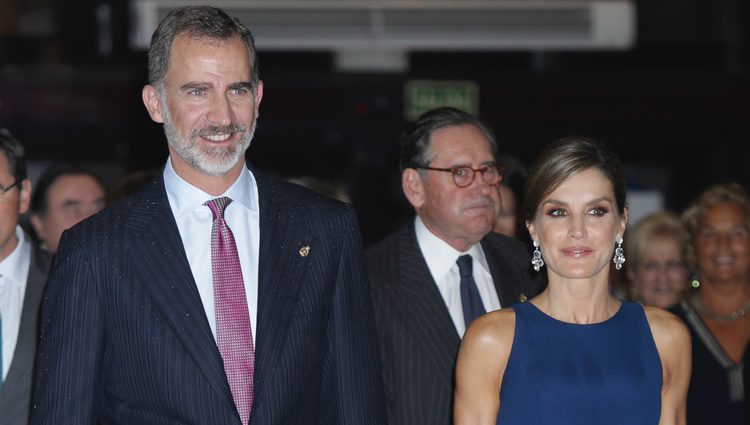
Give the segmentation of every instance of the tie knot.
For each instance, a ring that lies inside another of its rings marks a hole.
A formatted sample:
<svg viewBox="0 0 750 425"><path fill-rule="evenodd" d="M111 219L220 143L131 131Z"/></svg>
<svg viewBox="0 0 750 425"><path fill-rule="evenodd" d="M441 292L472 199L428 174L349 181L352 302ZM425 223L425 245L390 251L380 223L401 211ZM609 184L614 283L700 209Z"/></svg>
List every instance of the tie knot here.
<svg viewBox="0 0 750 425"><path fill-rule="evenodd" d="M208 206L213 214L214 220L221 218L222 220L224 217L224 213L225 209L232 201L232 199L228 197L221 197L212 199L204 203L204 205Z"/></svg>
<svg viewBox="0 0 750 425"><path fill-rule="evenodd" d="M458 258L456 262L457 262L459 269L459 273L462 278L472 278L472 256L468 255L463 255Z"/></svg>

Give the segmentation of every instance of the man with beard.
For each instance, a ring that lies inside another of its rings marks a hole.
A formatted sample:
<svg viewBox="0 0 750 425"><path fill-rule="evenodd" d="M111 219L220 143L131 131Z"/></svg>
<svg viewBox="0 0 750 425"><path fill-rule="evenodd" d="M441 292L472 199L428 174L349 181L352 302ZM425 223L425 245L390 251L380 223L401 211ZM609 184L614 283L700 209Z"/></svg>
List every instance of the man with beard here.
<svg viewBox="0 0 750 425"><path fill-rule="evenodd" d="M213 7L183 7L168 14L155 31L149 53L149 84L143 90L143 101L152 119L164 125L170 155L161 174L139 193L64 232L43 309L43 325L32 424L38 424L279 424L385 424L382 382L358 226L351 207L295 185L269 179L245 164L244 155L252 137L263 91L252 34L236 19Z"/></svg>
<svg viewBox="0 0 750 425"><path fill-rule="evenodd" d="M457 109L445 107L426 112L403 134L401 149L402 190L416 212L416 217L404 227L367 250L366 255L373 295L373 301L383 369L389 425L452 424L454 368L460 341L470 322L479 315L530 298L538 292L539 286L530 273L529 255L522 243L491 231L501 206L496 186L503 178L503 169L496 164L497 145L492 131L476 117Z"/></svg>

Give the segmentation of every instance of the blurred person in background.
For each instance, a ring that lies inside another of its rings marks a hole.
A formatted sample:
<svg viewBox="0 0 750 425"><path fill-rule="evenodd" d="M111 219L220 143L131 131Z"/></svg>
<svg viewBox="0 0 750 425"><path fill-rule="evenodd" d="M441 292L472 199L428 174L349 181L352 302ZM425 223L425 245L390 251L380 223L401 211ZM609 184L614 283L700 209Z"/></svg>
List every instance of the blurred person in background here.
<svg viewBox="0 0 750 425"><path fill-rule="evenodd" d="M523 194L523 188L527 171L525 167L518 158L510 155L500 155L499 163L504 169L504 176L502 181L496 186L498 191L501 205L493 230L498 233L523 241L531 249L531 243L524 222L520 218L519 210Z"/></svg>
<svg viewBox="0 0 750 425"><path fill-rule="evenodd" d="M685 262L685 252L687 248L688 238L678 215L670 211L660 211L645 216L629 229L625 238L626 272L629 287L628 294L630 299L648 305L668 309L681 300L688 286L688 273Z"/></svg>
<svg viewBox="0 0 750 425"><path fill-rule="evenodd" d="M518 205L516 197L512 190L508 185L501 183L497 185L497 189L501 204L499 213L494 224L494 231L512 238L517 238L518 234Z"/></svg>
<svg viewBox="0 0 750 425"><path fill-rule="evenodd" d="M24 425L28 423L31 409L32 379L34 374L39 325L38 320L43 291L51 261L49 254L36 247L19 225L19 218L28 210L31 196L31 185L27 175L24 148L8 131L0 129L0 425Z"/></svg>
<svg viewBox="0 0 750 425"><path fill-rule="evenodd" d="M31 201L31 224L43 248L53 254L57 252L58 245L63 232L84 219L103 209L106 204L106 188L101 178L92 172L76 165L64 163L50 165L42 174L36 183Z"/></svg>
<svg viewBox="0 0 750 425"><path fill-rule="evenodd" d="M699 290L672 310L688 324L692 338L693 372L688 394L688 423L692 425L747 425L750 419L747 415L746 394L748 390L748 342L750 338L750 199L744 189L736 183L714 185L701 193L683 213L682 219L690 238L687 253L688 264L694 269Z"/></svg>

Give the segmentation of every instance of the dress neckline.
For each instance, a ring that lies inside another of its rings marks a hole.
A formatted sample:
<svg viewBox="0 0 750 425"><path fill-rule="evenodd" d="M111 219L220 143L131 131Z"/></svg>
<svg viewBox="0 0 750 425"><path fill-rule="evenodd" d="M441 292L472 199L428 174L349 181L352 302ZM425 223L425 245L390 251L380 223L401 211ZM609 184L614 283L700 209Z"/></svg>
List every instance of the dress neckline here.
<svg viewBox="0 0 750 425"><path fill-rule="evenodd" d="M525 303L530 305L532 310L542 317L549 321L563 325L571 327L583 328L584 327L597 327L606 325L613 322L623 314L624 306L626 302L624 301L620 301L620 305L617 311L610 317L600 322L585 324L581 324L563 321L555 318L549 315L544 312L538 307L531 302Z"/></svg>

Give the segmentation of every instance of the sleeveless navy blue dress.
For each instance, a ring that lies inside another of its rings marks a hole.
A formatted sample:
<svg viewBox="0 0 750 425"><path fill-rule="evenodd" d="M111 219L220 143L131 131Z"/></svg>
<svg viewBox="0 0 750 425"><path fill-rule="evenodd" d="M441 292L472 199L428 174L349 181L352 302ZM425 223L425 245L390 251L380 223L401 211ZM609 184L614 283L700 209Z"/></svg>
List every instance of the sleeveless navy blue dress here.
<svg viewBox="0 0 750 425"><path fill-rule="evenodd" d="M498 425L541 425L545 424L566 425L658 425L661 411L662 366L642 305L624 301L615 316L601 323L584 325L561 322L545 314L531 303L512 305L516 315L515 335L501 388Z"/></svg>

